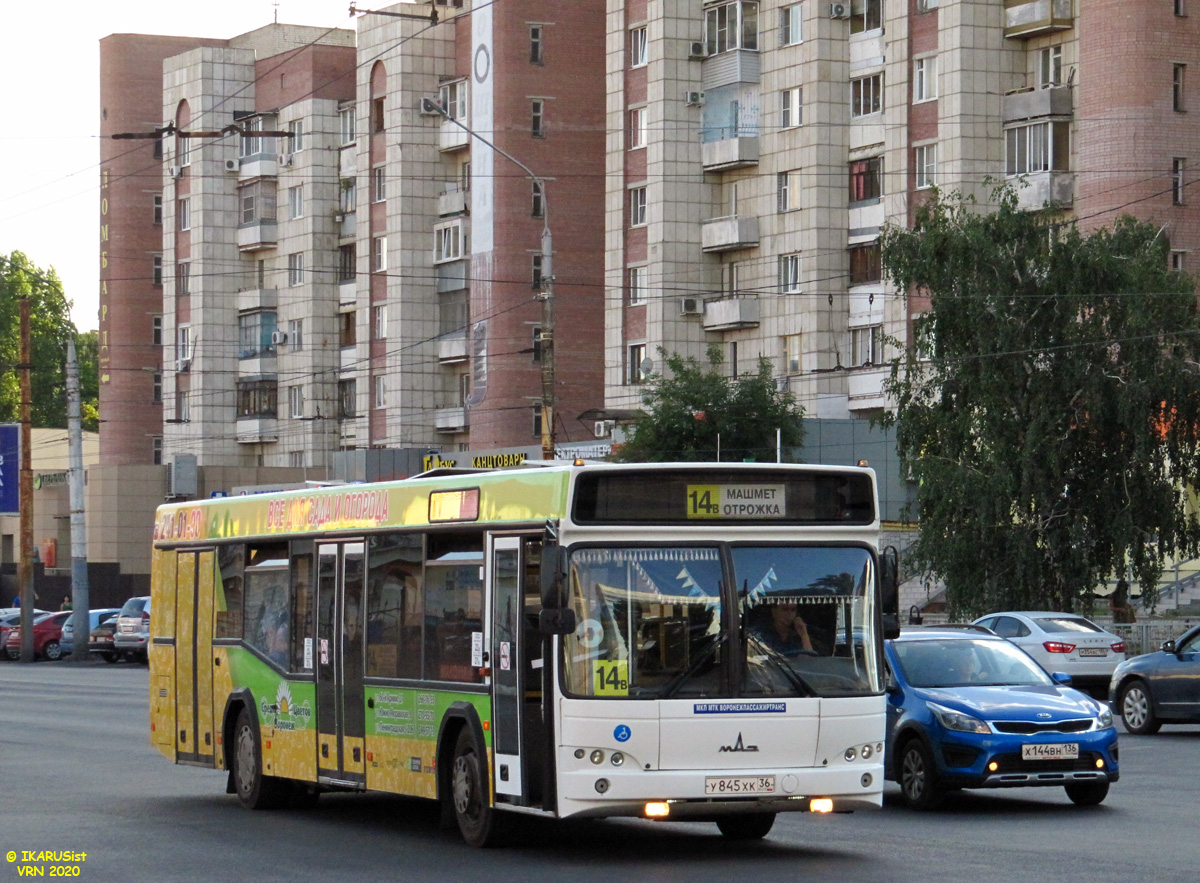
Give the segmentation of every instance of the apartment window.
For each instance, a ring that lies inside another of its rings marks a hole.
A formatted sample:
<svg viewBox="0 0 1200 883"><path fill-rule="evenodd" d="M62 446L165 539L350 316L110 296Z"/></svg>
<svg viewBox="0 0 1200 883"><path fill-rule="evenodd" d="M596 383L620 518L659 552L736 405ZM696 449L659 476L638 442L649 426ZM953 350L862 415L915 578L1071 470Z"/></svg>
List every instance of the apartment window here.
<svg viewBox="0 0 1200 883"><path fill-rule="evenodd" d="M372 193L372 202L378 202L386 201L387 196L387 191L386 168L382 166L371 169Z"/></svg>
<svg viewBox="0 0 1200 883"><path fill-rule="evenodd" d="M544 61L544 29L542 25L530 25L530 62L536 64L542 64Z"/></svg>
<svg viewBox="0 0 1200 883"><path fill-rule="evenodd" d="M531 349L532 355L532 361L536 363L540 362L542 357L542 351L541 326L534 326L532 329L532 345Z"/></svg>
<svg viewBox="0 0 1200 883"><path fill-rule="evenodd" d="M162 436L151 436L152 452L152 461L153 465L163 465L163 441Z"/></svg>
<svg viewBox="0 0 1200 883"><path fill-rule="evenodd" d="M866 201L877 201L881 198L883 191L883 162L881 157L874 157L849 163L849 199L851 203L860 203Z"/></svg>
<svg viewBox="0 0 1200 883"><path fill-rule="evenodd" d="M355 180L346 178L339 181L339 212L346 214L356 211L356 193Z"/></svg>
<svg viewBox="0 0 1200 883"><path fill-rule="evenodd" d="M540 99L536 99L531 102L531 134L535 137L543 137L545 133L544 128L544 101Z"/></svg>
<svg viewBox="0 0 1200 883"><path fill-rule="evenodd" d="M801 372L801 351L802 335L797 334L783 336L783 345L785 373L794 374Z"/></svg>
<svg viewBox="0 0 1200 883"><path fill-rule="evenodd" d="M467 115L467 80L463 79L441 85L439 89L439 102L450 119L457 120L464 120Z"/></svg>
<svg viewBox="0 0 1200 883"><path fill-rule="evenodd" d="M1185 158L1175 157L1172 161L1172 203L1175 205L1183 205L1185 201L1185 170L1186 162Z"/></svg>
<svg viewBox="0 0 1200 883"><path fill-rule="evenodd" d="M928 101L937 98L937 75L936 56L930 56L914 60L913 67L913 98L914 102Z"/></svg>
<svg viewBox="0 0 1200 883"><path fill-rule="evenodd" d="M628 281L629 303L632 306L645 304L646 296L647 267L629 267L628 272Z"/></svg>
<svg viewBox="0 0 1200 883"><path fill-rule="evenodd" d="M459 185L462 192L466 193L470 192L471 172L471 163L468 161L463 161L459 167Z"/></svg>
<svg viewBox="0 0 1200 883"><path fill-rule="evenodd" d="M647 143L647 108L634 108L629 111L629 145L630 149L644 148Z"/></svg>
<svg viewBox="0 0 1200 883"><path fill-rule="evenodd" d="M340 137L340 144L344 146L354 143L356 139L355 122L355 107L352 105L338 110Z"/></svg>
<svg viewBox="0 0 1200 883"><path fill-rule="evenodd" d="M300 418L304 417L304 395L302 386L296 385L288 388L288 410L291 418Z"/></svg>
<svg viewBox="0 0 1200 883"><path fill-rule="evenodd" d="M1037 77L1037 83L1040 88L1046 88L1059 85L1063 82L1062 77L1062 46L1058 45L1041 49L1038 54Z"/></svg>
<svg viewBox="0 0 1200 883"><path fill-rule="evenodd" d="M874 114L882 111L882 73L854 79L851 82L851 118Z"/></svg>
<svg viewBox="0 0 1200 883"><path fill-rule="evenodd" d="M1174 0L1174 15L1180 17L1186 16L1185 0Z"/></svg>
<svg viewBox="0 0 1200 883"><path fill-rule="evenodd" d="M177 226L180 231L185 231L190 230L191 225L190 220L190 198L182 198L177 201Z"/></svg>
<svg viewBox="0 0 1200 883"><path fill-rule="evenodd" d="M294 352L303 349L303 320L290 320L288 324L287 341L290 350Z"/></svg>
<svg viewBox="0 0 1200 883"><path fill-rule="evenodd" d="M627 349L627 384L632 385L638 385L643 383L647 376L643 366L646 360L646 343L630 345Z"/></svg>
<svg viewBox="0 0 1200 883"><path fill-rule="evenodd" d="M152 195L152 200L153 206L152 211L153 223L156 225L161 225L163 221L163 197L161 193Z"/></svg>
<svg viewBox="0 0 1200 883"><path fill-rule="evenodd" d="M288 255L288 287L294 287L304 284L304 253L293 253Z"/></svg>
<svg viewBox="0 0 1200 883"><path fill-rule="evenodd" d="M915 185L917 189L924 189L934 186L936 182L937 150L937 144L931 144L914 147L914 154Z"/></svg>
<svg viewBox="0 0 1200 883"><path fill-rule="evenodd" d="M544 199L542 187L541 183L534 181L531 185L531 217L540 218L544 216Z"/></svg>
<svg viewBox="0 0 1200 883"><path fill-rule="evenodd" d="M783 5L779 10L779 46L795 45L802 41L802 4Z"/></svg>
<svg viewBox="0 0 1200 883"><path fill-rule="evenodd" d="M850 34L857 34L880 29L882 25L882 12L883 0L851 0Z"/></svg>
<svg viewBox="0 0 1200 883"><path fill-rule="evenodd" d="M1065 171L1069 169L1069 123L1065 122L1045 122L1006 129L1006 173L1008 177L1051 170Z"/></svg>
<svg viewBox="0 0 1200 883"><path fill-rule="evenodd" d="M372 99L371 106L371 129L373 133L380 133L385 131L385 105L383 96Z"/></svg>
<svg viewBox="0 0 1200 883"><path fill-rule="evenodd" d="M276 217L276 188L274 183L260 180L241 186L238 190L240 209L240 224L244 225L267 221L274 221Z"/></svg>
<svg viewBox="0 0 1200 883"><path fill-rule="evenodd" d="M356 315L354 311L341 313L339 317L339 347L344 348L351 347L356 345Z"/></svg>
<svg viewBox="0 0 1200 883"><path fill-rule="evenodd" d="M542 433L542 405L533 405L531 411L531 435L535 437L540 437Z"/></svg>
<svg viewBox="0 0 1200 883"><path fill-rule="evenodd" d="M176 355L178 360L183 361L191 360L192 355L192 351L190 339L190 325L184 324L177 327L177 348Z"/></svg>
<svg viewBox="0 0 1200 883"><path fill-rule="evenodd" d="M784 212L798 210L800 206L800 174L799 169L777 173L777 211Z"/></svg>
<svg viewBox="0 0 1200 883"><path fill-rule="evenodd" d="M876 241L862 245L851 246L849 250L850 278L850 285L874 283L880 282L882 278L880 245Z"/></svg>
<svg viewBox="0 0 1200 883"><path fill-rule="evenodd" d="M795 88L782 90L780 94L780 99L781 118L780 127L784 129L801 126L802 122L802 90L799 86Z"/></svg>
<svg viewBox="0 0 1200 883"><path fill-rule="evenodd" d="M373 407L376 409L382 409L387 407L387 384L385 375L375 375L373 379L374 390Z"/></svg>
<svg viewBox="0 0 1200 883"><path fill-rule="evenodd" d="M1179 272L1185 272L1185 251L1172 251L1170 254L1170 266L1172 270Z"/></svg>
<svg viewBox="0 0 1200 883"><path fill-rule="evenodd" d="M277 382L273 380L258 380L256 381L238 381L236 385L237 416L249 418L275 418L277 414Z"/></svg>
<svg viewBox="0 0 1200 883"><path fill-rule="evenodd" d="M301 184L293 187L288 187L289 218L296 219L302 217L304 213L304 208L303 189Z"/></svg>
<svg viewBox="0 0 1200 883"><path fill-rule="evenodd" d="M531 256L531 286L535 289L540 289L543 284L543 256L540 254L535 254Z"/></svg>
<svg viewBox="0 0 1200 883"><path fill-rule="evenodd" d="M881 353L880 348L882 336L882 326L878 325L869 326L851 329L851 365L856 366L861 366L878 364L881 360Z"/></svg>
<svg viewBox="0 0 1200 883"><path fill-rule="evenodd" d="M646 26L630 29L630 49L631 67L639 67L648 64L648 36Z"/></svg>
<svg viewBox="0 0 1200 883"><path fill-rule="evenodd" d="M295 120L288 123L288 153L294 153L303 150L305 146L304 122L300 120Z"/></svg>
<svg viewBox="0 0 1200 883"><path fill-rule="evenodd" d="M153 158L161 160L163 157L164 152L163 139L158 139L153 142L152 154Z"/></svg>
<svg viewBox="0 0 1200 883"><path fill-rule="evenodd" d="M461 223L455 222L434 228L434 262L436 263L460 259L464 250L463 236Z"/></svg>
<svg viewBox="0 0 1200 883"><path fill-rule="evenodd" d="M183 423L190 422L190 399L188 391L184 389L176 389L176 421Z"/></svg>
<svg viewBox="0 0 1200 883"><path fill-rule="evenodd" d="M373 307L373 335L374 339L386 339L388 335L387 330L388 314L387 305L384 304Z"/></svg>
<svg viewBox="0 0 1200 883"><path fill-rule="evenodd" d="M163 375L161 371L154 371L152 377L152 401L158 403L162 403L163 379Z"/></svg>
<svg viewBox="0 0 1200 883"><path fill-rule="evenodd" d="M304 451L292 451L288 452L289 466L293 468L304 468Z"/></svg>
<svg viewBox="0 0 1200 883"><path fill-rule="evenodd" d="M161 346L163 342L163 316L152 316L152 344L156 346Z"/></svg>
<svg viewBox="0 0 1200 883"><path fill-rule="evenodd" d="M163 283L163 258L160 254L152 257L152 286L161 287Z"/></svg>
<svg viewBox="0 0 1200 883"><path fill-rule="evenodd" d="M190 157L191 149L190 138L182 135L176 135L176 148L178 163L181 167L190 165Z"/></svg>
<svg viewBox="0 0 1200 883"><path fill-rule="evenodd" d="M356 252L356 245L352 243L345 245L339 246L338 253L338 279L339 283L353 281L356 276L356 265L357 261Z"/></svg>
<svg viewBox="0 0 1200 883"><path fill-rule="evenodd" d="M176 295L186 295L190 294L190 261L182 261L177 263L176 267L175 290Z"/></svg>
<svg viewBox="0 0 1200 883"><path fill-rule="evenodd" d="M356 397L356 379L347 379L338 381L338 419L353 418L357 416Z"/></svg>
<svg viewBox="0 0 1200 883"><path fill-rule="evenodd" d="M643 186L631 188L630 193L630 225L634 227L643 226L647 223L647 188Z"/></svg>
<svg viewBox="0 0 1200 883"><path fill-rule="evenodd" d="M780 255L779 262L780 292L784 294L795 293L800 293L800 280L801 258L799 253Z"/></svg>
<svg viewBox="0 0 1200 883"><path fill-rule="evenodd" d="M253 358L276 351L272 336L277 329L277 314L273 311L255 311L238 315L238 332L239 340L238 359Z"/></svg>
<svg viewBox="0 0 1200 883"><path fill-rule="evenodd" d="M710 6L705 10L706 15L705 30L707 52L708 56L739 49L758 50L758 3L747 0L737 0L733 2Z"/></svg>
<svg viewBox="0 0 1200 883"><path fill-rule="evenodd" d="M239 157L244 158L273 152L274 139L257 134L267 129L265 118L260 116L241 121L244 133L241 138L239 146Z"/></svg>
<svg viewBox="0 0 1200 883"><path fill-rule="evenodd" d="M1173 64L1173 109L1177 112L1186 112L1184 93L1186 66L1185 64Z"/></svg>
<svg viewBox="0 0 1200 883"><path fill-rule="evenodd" d="M370 250L370 272L374 273L385 272L387 269L387 236L378 236L371 239Z"/></svg>

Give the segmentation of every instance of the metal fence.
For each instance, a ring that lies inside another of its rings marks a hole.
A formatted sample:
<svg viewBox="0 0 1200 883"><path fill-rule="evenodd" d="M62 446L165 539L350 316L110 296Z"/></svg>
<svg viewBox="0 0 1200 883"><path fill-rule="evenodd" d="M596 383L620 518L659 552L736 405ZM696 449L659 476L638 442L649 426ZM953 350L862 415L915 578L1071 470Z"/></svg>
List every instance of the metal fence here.
<svg viewBox="0 0 1200 883"><path fill-rule="evenodd" d="M1130 657L1158 650L1164 641L1177 639L1197 622L1197 618L1184 618L1182 619L1154 620L1129 624L1123 623L1114 623L1100 619L1094 620L1104 628L1123 637L1126 642L1126 656Z"/></svg>

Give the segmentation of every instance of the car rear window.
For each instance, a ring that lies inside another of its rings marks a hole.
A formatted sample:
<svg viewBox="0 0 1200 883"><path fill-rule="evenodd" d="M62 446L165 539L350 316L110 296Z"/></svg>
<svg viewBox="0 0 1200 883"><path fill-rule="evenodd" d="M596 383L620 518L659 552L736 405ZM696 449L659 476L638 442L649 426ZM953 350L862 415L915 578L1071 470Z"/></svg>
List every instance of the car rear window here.
<svg viewBox="0 0 1200 883"><path fill-rule="evenodd" d="M1045 618L1039 618L1035 620L1044 631L1050 633L1094 633L1104 631L1099 626L1085 619L1077 617L1049 617Z"/></svg>
<svg viewBox="0 0 1200 883"><path fill-rule="evenodd" d="M147 604L148 598L130 598L123 606L119 614L125 616L140 615L143 611Z"/></svg>

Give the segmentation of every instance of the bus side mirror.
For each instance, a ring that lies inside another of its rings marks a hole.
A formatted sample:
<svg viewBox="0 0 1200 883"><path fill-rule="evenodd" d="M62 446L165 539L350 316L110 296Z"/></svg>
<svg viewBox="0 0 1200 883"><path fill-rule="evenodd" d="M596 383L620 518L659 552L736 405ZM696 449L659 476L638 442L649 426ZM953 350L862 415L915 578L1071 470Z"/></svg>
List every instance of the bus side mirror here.
<svg viewBox="0 0 1200 883"><path fill-rule="evenodd" d="M562 608L558 609L544 608L539 612L539 630L542 635L547 636L560 635L564 636L574 633L577 627L575 611L569 608Z"/></svg>
<svg viewBox="0 0 1200 883"><path fill-rule="evenodd" d="M566 555L565 551L555 543L547 541L543 543L540 574L541 582L540 587L542 607L547 610L558 610L564 606L563 591Z"/></svg>
<svg viewBox="0 0 1200 883"><path fill-rule="evenodd" d="M899 600L899 575L898 552L894 546L887 546L880 553L880 580L881 604L884 638L889 639L898 637L900 633Z"/></svg>

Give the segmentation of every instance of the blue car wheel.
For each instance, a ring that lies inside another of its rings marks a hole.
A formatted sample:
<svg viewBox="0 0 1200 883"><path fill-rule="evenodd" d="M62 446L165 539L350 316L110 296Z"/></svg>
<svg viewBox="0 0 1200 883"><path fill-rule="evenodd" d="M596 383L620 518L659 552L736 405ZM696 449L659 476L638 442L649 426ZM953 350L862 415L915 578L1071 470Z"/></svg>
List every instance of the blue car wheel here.
<svg viewBox="0 0 1200 883"><path fill-rule="evenodd" d="M936 772L930 751L919 738L912 738L902 748L899 760L899 782L904 801L909 807L919 810L932 809L939 804L943 795L936 779Z"/></svg>

